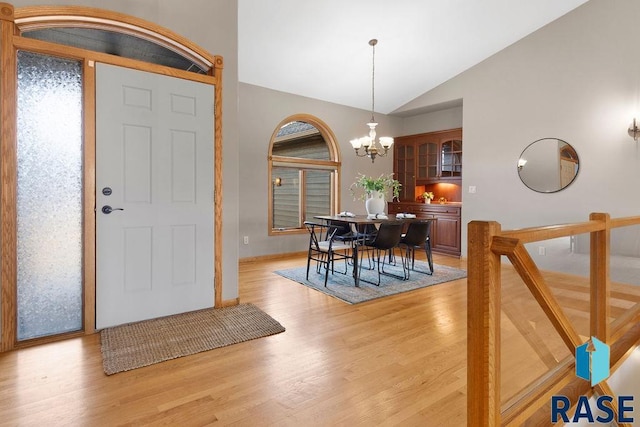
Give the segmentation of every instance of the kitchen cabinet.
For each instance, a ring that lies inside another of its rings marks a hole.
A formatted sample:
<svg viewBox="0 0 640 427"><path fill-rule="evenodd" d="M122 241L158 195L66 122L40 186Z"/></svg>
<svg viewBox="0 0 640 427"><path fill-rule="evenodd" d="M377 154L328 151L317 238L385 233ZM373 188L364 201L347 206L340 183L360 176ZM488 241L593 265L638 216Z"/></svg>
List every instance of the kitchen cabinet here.
<svg viewBox="0 0 640 427"><path fill-rule="evenodd" d="M389 202L388 207L389 214L406 213L410 213L415 214L417 218L434 218L435 220L431 228L431 233L432 251L434 252L461 257L461 211L462 207L460 203L447 203L443 204L435 203L428 204L411 202Z"/></svg>
<svg viewBox="0 0 640 427"><path fill-rule="evenodd" d="M443 139L439 145L439 180L460 180L462 175L462 139L454 136L450 136L449 139Z"/></svg>
<svg viewBox="0 0 640 427"><path fill-rule="evenodd" d="M425 191L424 186L441 183L451 183L460 185L462 174L462 128L407 136L396 137L394 145L394 177L399 180L403 186L400 197L400 201L415 201L418 192Z"/></svg>
<svg viewBox="0 0 640 427"><path fill-rule="evenodd" d="M394 178L398 180L402 185L399 198L401 200L414 200L414 191L416 183L416 146L415 141L411 138L401 137L403 138L394 138Z"/></svg>

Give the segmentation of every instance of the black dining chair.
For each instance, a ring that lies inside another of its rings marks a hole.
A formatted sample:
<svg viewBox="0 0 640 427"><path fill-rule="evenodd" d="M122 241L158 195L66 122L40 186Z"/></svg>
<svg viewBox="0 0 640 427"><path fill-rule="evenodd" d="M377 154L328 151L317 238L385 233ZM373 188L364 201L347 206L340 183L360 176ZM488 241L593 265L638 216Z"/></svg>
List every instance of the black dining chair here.
<svg viewBox="0 0 640 427"><path fill-rule="evenodd" d="M403 224L400 222L390 221L388 222L382 222L374 236L359 243L359 247L362 247L373 252L373 258L374 262L377 266L378 274L378 283L370 282L361 278L362 261L359 264L359 269L358 276L360 280L380 286L381 275L393 276L401 279L405 279L406 273L404 273L405 265L404 257L401 254L404 276L400 276L384 271L385 259L387 252L391 256L395 248L399 245L401 238Z"/></svg>
<svg viewBox="0 0 640 427"><path fill-rule="evenodd" d="M406 233L402 235L399 245L404 250L407 267L405 271L406 273L406 279L409 279L410 273L411 270L429 275L433 275L433 264L430 238L431 220L426 221L417 221L409 223ZM421 271L415 269L415 250L418 248L424 248L429 268L429 271Z"/></svg>
<svg viewBox="0 0 640 427"><path fill-rule="evenodd" d="M334 264L336 260L345 260L345 266L343 274L347 274L347 261L353 258L353 247L351 241L342 241L336 237L340 227L335 225L314 223L310 221L305 221L304 224L309 233L309 241L306 278L308 281L311 261L316 261L316 270L319 274L324 267L325 271L324 284L325 288L327 285L329 271L334 272Z"/></svg>
<svg viewBox="0 0 640 427"><path fill-rule="evenodd" d="M336 227L336 231L333 239L343 242L353 242L356 238L356 234L352 230L350 224L342 221L331 220L326 222L328 225Z"/></svg>

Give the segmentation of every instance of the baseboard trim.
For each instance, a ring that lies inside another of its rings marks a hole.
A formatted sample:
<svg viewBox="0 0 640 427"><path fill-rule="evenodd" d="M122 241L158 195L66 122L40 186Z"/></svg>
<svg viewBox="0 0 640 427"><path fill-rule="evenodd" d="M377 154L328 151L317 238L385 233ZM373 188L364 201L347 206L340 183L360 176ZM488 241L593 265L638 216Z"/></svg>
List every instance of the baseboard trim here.
<svg viewBox="0 0 640 427"><path fill-rule="evenodd" d="M239 259L239 263L248 263L258 261L262 261L278 259L287 258L297 256L302 256L307 255L307 251L301 251L299 252L293 252L276 254L272 254L253 257L241 258Z"/></svg>
<svg viewBox="0 0 640 427"><path fill-rule="evenodd" d="M227 300L223 300L219 306L215 308L221 308L226 307L235 306L240 304L240 299L238 298L234 298L236 299Z"/></svg>

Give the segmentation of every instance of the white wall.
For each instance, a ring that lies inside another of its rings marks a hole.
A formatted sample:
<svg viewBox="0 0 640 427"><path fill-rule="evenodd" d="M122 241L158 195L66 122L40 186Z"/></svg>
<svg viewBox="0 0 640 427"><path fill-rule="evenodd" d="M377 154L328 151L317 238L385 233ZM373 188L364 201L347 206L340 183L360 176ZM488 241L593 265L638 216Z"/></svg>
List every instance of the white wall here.
<svg viewBox="0 0 640 427"><path fill-rule="evenodd" d="M190 0L181 2L162 0L111 0L107 2L100 0L16 0L11 2L15 8L37 5L76 5L107 9L138 17L165 27L192 41L213 54L223 56L224 61L223 80L223 245L223 300L235 299L238 294L238 199L239 195L238 178L238 123L237 14L237 0L214 1L206 0Z"/></svg>
<svg viewBox="0 0 640 427"><path fill-rule="evenodd" d="M636 22L640 12L640 2L633 0L592 0L469 70L409 103L398 111L402 114L463 98L464 157L463 186L463 257L466 252L466 224L472 220L496 220L506 229L586 220L589 212L609 212L614 217L640 214L637 184L640 180L640 147L626 133L634 114L640 118L640 56L629 54L630 47L640 38L640 27ZM574 146L580 158L580 171L575 181L565 190L551 194L536 193L523 186L517 174L517 160L523 149L531 142L545 137L560 138ZM477 194L464 192L471 185L476 186Z"/></svg>
<svg viewBox="0 0 640 427"><path fill-rule="evenodd" d="M245 235L249 237L249 245L240 244L239 258L245 258L273 254L304 251L308 244L308 234L292 236L268 236L268 179L267 158L270 139L278 124L287 117L300 113L313 115L325 123L332 131L337 139L341 153L342 169L340 209L365 214L363 201L354 201L349 188L359 172L376 177L383 173L392 173L392 153L383 158L377 158L373 164L368 158L357 158L349 142L352 138L366 135L368 131L366 124L370 118L370 112L272 90L248 84L240 84L240 144L239 185L243 193L240 197L240 228L239 243ZM384 136L400 135L402 119L375 114L378 122L378 135Z"/></svg>

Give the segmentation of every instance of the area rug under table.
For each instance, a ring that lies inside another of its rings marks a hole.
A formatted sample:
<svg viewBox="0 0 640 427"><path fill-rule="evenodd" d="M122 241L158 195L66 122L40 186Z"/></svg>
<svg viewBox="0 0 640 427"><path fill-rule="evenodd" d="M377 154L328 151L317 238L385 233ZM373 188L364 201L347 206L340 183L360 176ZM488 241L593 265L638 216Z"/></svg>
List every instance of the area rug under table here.
<svg viewBox="0 0 640 427"><path fill-rule="evenodd" d="M464 278L468 275L465 270L455 268L442 265L434 264L434 271L432 275L411 271L410 280L404 280L382 275L380 287L360 280L359 287L355 287L351 267L347 268L347 274L342 274L337 271L345 271L342 263L336 263L335 274L329 274L327 287L324 286L324 271L316 272L315 266L312 262L309 274L309 280L305 279L307 266L275 271L275 273L309 287L351 304L355 304L379 298ZM361 274L361 278L377 283L377 270L369 270L363 267ZM402 269L400 265L386 266L384 270L402 276ZM428 264L423 261L415 261L415 269L419 271L428 271Z"/></svg>
<svg viewBox="0 0 640 427"><path fill-rule="evenodd" d="M206 309L108 328L101 330L101 344L104 372L109 375L208 350L280 333L286 330L281 324L252 304L241 304L234 306L216 309Z"/></svg>

